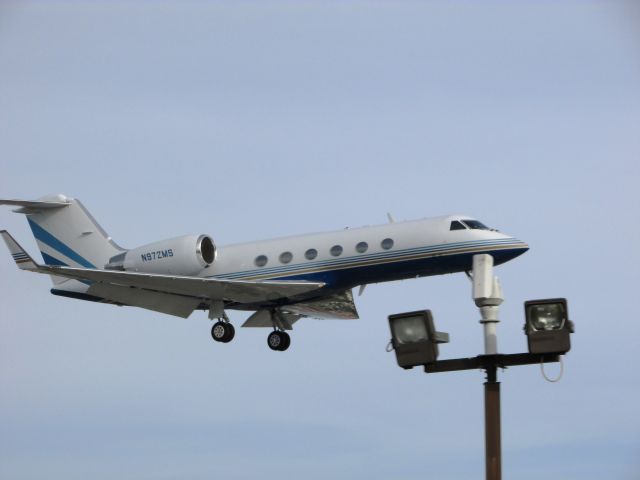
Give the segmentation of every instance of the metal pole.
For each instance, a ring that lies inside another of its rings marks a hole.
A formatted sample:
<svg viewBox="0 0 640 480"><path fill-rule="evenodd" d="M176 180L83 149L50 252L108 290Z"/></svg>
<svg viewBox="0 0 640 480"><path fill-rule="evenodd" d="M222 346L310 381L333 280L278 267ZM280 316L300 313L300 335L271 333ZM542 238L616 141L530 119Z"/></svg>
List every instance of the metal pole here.
<svg viewBox="0 0 640 480"><path fill-rule="evenodd" d="M476 305L480 311L482 319L484 338L485 356L492 359L484 366L487 376L487 380L484 384L485 408L485 440L486 480L501 480L501 439L500 416L500 385L497 381L497 354L498 350L497 333L497 324L499 320L499 308L504 299L502 289L498 278L493 275L494 258L489 254L473 255L472 295Z"/></svg>
<svg viewBox="0 0 640 480"><path fill-rule="evenodd" d="M486 468L486 480L501 480L501 430L500 407L500 384L497 380L497 368L495 364L486 368L487 380L484 384L485 410L485 446Z"/></svg>
<svg viewBox="0 0 640 480"><path fill-rule="evenodd" d="M486 321L482 320L479 322L483 325L484 343L485 351L485 355L495 355L498 353L497 336L497 321ZM496 309L499 307L481 307L488 309Z"/></svg>

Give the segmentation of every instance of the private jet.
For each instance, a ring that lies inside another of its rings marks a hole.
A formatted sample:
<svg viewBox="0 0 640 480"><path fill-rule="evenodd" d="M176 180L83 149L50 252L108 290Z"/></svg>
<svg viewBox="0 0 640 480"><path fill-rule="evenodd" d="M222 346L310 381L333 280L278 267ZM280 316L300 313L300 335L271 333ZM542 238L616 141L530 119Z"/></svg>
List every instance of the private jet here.
<svg viewBox="0 0 640 480"><path fill-rule="evenodd" d="M23 270L49 275L53 284L50 292L57 296L122 306L133 306L187 319L196 310L203 310L214 323L211 330L213 341L229 343L236 334L226 310L253 311L242 326L268 328L267 345L274 351L287 351L291 341L288 331L301 318L334 319L358 319L352 289L359 287L361 294L367 284L470 271L474 254L490 254L496 265L512 260L528 250L527 243L495 230L468 215L450 215L412 221L395 222L392 218L385 224L220 246L207 234L186 235L129 249L119 247L78 200L61 194L46 196L34 201L0 200L0 205L18 207L14 211L25 215L42 257L42 264L30 256L5 229L0 232L16 264Z"/></svg>

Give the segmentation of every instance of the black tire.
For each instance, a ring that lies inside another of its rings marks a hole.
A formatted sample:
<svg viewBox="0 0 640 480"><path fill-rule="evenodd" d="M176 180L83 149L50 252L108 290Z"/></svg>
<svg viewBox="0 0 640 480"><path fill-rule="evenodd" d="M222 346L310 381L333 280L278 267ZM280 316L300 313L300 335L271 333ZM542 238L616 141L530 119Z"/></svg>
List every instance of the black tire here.
<svg viewBox="0 0 640 480"><path fill-rule="evenodd" d="M274 351L280 351L281 346L283 343L283 338L280 331L273 331L268 335L267 342L270 349Z"/></svg>
<svg viewBox="0 0 640 480"><path fill-rule="evenodd" d="M282 342L279 349L280 351L284 351L288 349L291 343L291 339L289 334L285 332L280 332L280 333L282 337Z"/></svg>
<svg viewBox="0 0 640 480"><path fill-rule="evenodd" d="M233 328L231 324L219 321L212 326L211 332L212 339L218 342L223 342L225 343L229 341L225 339L229 336L229 331L230 331L229 327ZM233 339L233 333L231 337Z"/></svg>
<svg viewBox="0 0 640 480"><path fill-rule="evenodd" d="M234 326L230 323L226 322L225 325L226 329L226 333L222 340L223 343L228 343L233 340L233 339L235 335L235 330Z"/></svg>
<svg viewBox="0 0 640 480"><path fill-rule="evenodd" d="M269 348L274 351L284 351L288 349L290 345L291 341L290 336L286 332L282 331L274 331L269 334L267 341Z"/></svg>

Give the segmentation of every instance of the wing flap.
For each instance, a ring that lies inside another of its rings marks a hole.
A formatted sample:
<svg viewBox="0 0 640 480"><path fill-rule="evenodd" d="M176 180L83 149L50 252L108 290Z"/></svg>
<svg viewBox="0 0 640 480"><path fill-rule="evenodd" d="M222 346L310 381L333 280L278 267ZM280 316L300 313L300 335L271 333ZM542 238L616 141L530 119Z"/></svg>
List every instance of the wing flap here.
<svg viewBox="0 0 640 480"><path fill-rule="evenodd" d="M310 317L318 319L339 319L344 320L359 319L351 290L345 290L345 291L319 298L311 301L301 302L280 307L272 312L265 309L258 310L253 314L243 323L242 327L263 328L270 328L274 326L287 330L291 330L293 323L304 317Z"/></svg>
<svg viewBox="0 0 640 480"><path fill-rule="evenodd" d="M359 318L351 290L346 290L342 292L310 301L297 303L283 307L283 310L298 315L320 319L333 319L350 320Z"/></svg>
<svg viewBox="0 0 640 480"><path fill-rule="evenodd" d="M250 316L242 325L242 327L257 328L272 328L274 325L286 330L292 330L292 325L302 317L299 315L287 313L280 310L273 312L273 315L269 310L261 309Z"/></svg>
<svg viewBox="0 0 640 480"><path fill-rule="evenodd" d="M200 299L171 294L138 289L102 283L94 283L88 288L87 294L130 306L139 307L183 318L188 318L193 311L197 308L200 303Z"/></svg>

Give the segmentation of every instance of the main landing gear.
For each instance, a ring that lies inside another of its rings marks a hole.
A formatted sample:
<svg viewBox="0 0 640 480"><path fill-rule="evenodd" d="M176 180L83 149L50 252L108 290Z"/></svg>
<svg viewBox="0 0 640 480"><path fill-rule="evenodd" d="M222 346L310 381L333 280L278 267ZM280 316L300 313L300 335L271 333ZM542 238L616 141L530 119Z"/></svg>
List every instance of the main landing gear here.
<svg viewBox="0 0 640 480"><path fill-rule="evenodd" d="M277 309L270 310L270 319L274 330L267 336L267 343L270 349L274 351L284 351L288 349L292 340L289 335L285 330L292 330L292 323L288 317Z"/></svg>
<svg viewBox="0 0 640 480"><path fill-rule="evenodd" d="M234 339L235 333L235 328L231 323L224 321L218 321L213 326L211 330L211 336L216 342L227 343ZM287 332L278 330L274 330L267 336L267 343L270 349L274 351L284 351L289 348L291 341L290 335Z"/></svg>
<svg viewBox="0 0 640 480"><path fill-rule="evenodd" d="M217 318L218 320L213 326L211 330L212 339L218 342L227 343L233 339L235 335L235 328L230 322L228 317L224 311L224 304L218 301L211 302L209 314L209 319L213 320Z"/></svg>
<svg viewBox="0 0 640 480"><path fill-rule="evenodd" d="M275 310L269 311L259 311L246 322L243 326L252 326L267 327L270 322L274 330L267 336L267 343L270 349L274 351L284 351L288 349L291 343L291 339L289 334L284 330L291 330L293 321L285 315ZM224 343L228 343L232 341L235 335L235 329L223 309L224 305L220 302L212 302L209 314L210 320L217 320L211 328L211 335L214 341ZM255 318L258 314L257 323Z"/></svg>
<svg viewBox="0 0 640 480"><path fill-rule="evenodd" d="M268 335L267 342L270 349L274 351L284 351L288 349L290 345L291 341L289 334L284 331L275 330Z"/></svg>
<svg viewBox="0 0 640 480"><path fill-rule="evenodd" d="M211 330L211 335L213 339L218 342L227 343L233 339L235 335L235 328L230 322L226 321L217 321L213 326Z"/></svg>

